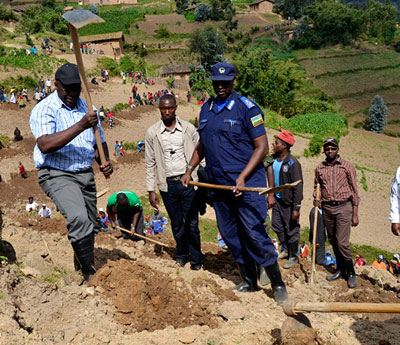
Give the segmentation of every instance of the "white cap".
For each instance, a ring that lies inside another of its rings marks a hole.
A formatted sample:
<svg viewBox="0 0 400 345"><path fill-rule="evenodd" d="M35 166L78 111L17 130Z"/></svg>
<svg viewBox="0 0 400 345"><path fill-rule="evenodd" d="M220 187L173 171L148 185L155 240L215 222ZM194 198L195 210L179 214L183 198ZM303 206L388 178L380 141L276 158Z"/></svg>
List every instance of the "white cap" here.
<svg viewBox="0 0 400 345"><path fill-rule="evenodd" d="M43 203L42 206L46 206L47 205Z"/></svg>
<svg viewBox="0 0 400 345"><path fill-rule="evenodd" d="M99 212L104 212L104 209L103 208L99 208Z"/></svg>

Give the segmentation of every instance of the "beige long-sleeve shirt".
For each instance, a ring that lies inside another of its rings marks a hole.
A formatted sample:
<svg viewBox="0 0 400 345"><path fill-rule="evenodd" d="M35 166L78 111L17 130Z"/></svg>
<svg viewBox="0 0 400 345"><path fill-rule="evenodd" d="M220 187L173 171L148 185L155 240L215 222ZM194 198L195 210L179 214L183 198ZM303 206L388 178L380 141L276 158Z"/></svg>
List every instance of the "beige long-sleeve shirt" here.
<svg viewBox="0 0 400 345"><path fill-rule="evenodd" d="M146 177L146 187L148 192L156 190L156 184L160 191L167 192L168 190L166 177L166 168L164 156L166 149L163 144L162 135L162 122L161 120L149 127L146 133L145 142L145 155ZM188 164L192 156L195 147L199 139L199 136L195 127L188 122L177 117L177 121L182 129L183 147L186 164ZM197 181L197 175L196 170L192 173L193 180Z"/></svg>

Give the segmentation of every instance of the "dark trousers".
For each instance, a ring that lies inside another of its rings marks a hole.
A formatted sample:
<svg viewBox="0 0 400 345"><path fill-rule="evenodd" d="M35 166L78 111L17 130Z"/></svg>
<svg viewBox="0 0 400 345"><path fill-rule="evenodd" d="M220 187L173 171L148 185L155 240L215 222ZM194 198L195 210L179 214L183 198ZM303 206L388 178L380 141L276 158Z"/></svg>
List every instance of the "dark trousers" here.
<svg viewBox="0 0 400 345"><path fill-rule="evenodd" d="M264 223L267 212L267 206L265 197L256 193L245 193L241 196L237 197L230 191L221 191L219 190L215 192L214 206L219 230L225 242L232 254L234 261L243 264L253 261L264 267L276 264L277 256L272 240L268 236L265 230Z"/></svg>
<svg viewBox="0 0 400 345"><path fill-rule="evenodd" d="M272 210L272 219L271 226L274 231L277 235L281 244L283 243L290 244L294 243L298 243L300 238L300 227L299 220L292 220L292 216L293 206L286 206L280 198L275 198L276 202Z"/></svg>
<svg viewBox="0 0 400 345"><path fill-rule="evenodd" d="M185 189L179 179L175 181L168 181L168 192L161 192L161 195L168 214L171 221L172 232L176 242L176 258L181 259L188 260L190 254L190 259L192 264L203 264L203 256L201 249L200 233L198 225L198 212L197 207L194 201L195 197L195 191L193 186L186 187Z"/></svg>
<svg viewBox="0 0 400 345"><path fill-rule="evenodd" d="M118 219L121 227L127 230L130 230L135 213L131 211L128 211L124 212L118 211ZM142 208L136 212L140 212L138 223L136 224L135 231L137 234L145 236L144 235L144 221ZM130 239L138 241L143 239L127 233L123 231L122 230L122 235L124 239Z"/></svg>
<svg viewBox="0 0 400 345"><path fill-rule="evenodd" d="M343 260L352 260L352 256L349 242L351 229L351 223L353 211L351 202L350 201L346 203L338 206L322 205L324 222L326 227L328 238L332 246L338 263L339 263Z"/></svg>
<svg viewBox="0 0 400 345"><path fill-rule="evenodd" d="M324 265L325 261L325 247L326 235L325 226L321 210L317 211L316 242L316 263L320 265ZM310 231L309 240L312 244L313 237L315 212L315 208L312 208L310 212L309 218L310 222Z"/></svg>

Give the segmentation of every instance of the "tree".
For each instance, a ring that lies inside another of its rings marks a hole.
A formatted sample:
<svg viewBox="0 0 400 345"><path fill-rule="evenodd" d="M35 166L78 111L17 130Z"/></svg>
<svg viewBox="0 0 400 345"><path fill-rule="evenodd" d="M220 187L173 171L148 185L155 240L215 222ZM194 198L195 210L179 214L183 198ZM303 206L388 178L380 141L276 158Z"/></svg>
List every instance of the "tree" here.
<svg viewBox="0 0 400 345"><path fill-rule="evenodd" d="M365 16L365 12L361 10L353 9L343 3L332 0L324 0L314 4L314 5L307 7L305 13L312 24L314 36L317 36L316 41L320 41L322 45L336 44L341 43L345 45L349 44L352 39L358 39L364 30Z"/></svg>
<svg viewBox="0 0 400 345"><path fill-rule="evenodd" d="M177 12L179 14L181 14L188 8L189 4L189 0L175 0Z"/></svg>
<svg viewBox="0 0 400 345"><path fill-rule="evenodd" d="M395 33L396 29L396 10L388 0L386 4L382 4L376 1L369 0L367 4L366 15L366 25L367 35L370 37L375 38L379 41L388 44L393 43Z"/></svg>
<svg viewBox="0 0 400 345"><path fill-rule="evenodd" d="M202 3L197 6L196 7L194 11L195 19L195 20L200 22L208 20L210 17L210 7L208 4Z"/></svg>
<svg viewBox="0 0 400 345"><path fill-rule="evenodd" d="M383 98L379 95L376 95L372 101L371 104L369 111L369 122L367 126L367 127L370 131L378 133L382 133L385 125L386 124L387 112L388 109L384 102Z"/></svg>
<svg viewBox="0 0 400 345"><path fill-rule="evenodd" d="M189 49L191 53L198 54L200 58L200 64L204 67L206 71L210 71L211 67L216 63L224 60L224 52L226 44L224 38L216 29L211 26L207 26L203 29L198 29L193 32L190 39L189 44Z"/></svg>
<svg viewBox="0 0 400 345"><path fill-rule="evenodd" d="M314 0L276 0L274 6L274 12L279 13L284 17L286 18L297 19L303 16L303 14L306 8L311 5L316 1Z"/></svg>

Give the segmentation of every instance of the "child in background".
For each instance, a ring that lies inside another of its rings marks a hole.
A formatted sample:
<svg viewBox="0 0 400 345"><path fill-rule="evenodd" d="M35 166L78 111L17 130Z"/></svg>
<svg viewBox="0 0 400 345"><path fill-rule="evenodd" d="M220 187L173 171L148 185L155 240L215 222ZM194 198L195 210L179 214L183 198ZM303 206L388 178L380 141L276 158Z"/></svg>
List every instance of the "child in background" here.
<svg viewBox="0 0 400 345"><path fill-rule="evenodd" d="M150 220L150 226L152 229L154 234L157 235L158 233L162 233L165 231L164 230L163 226L168 224L168 220L160 214L158 209L154 209L154 212Z"/></svg>
<svg viewBox="0 0 400 345"><path fill-rule="evenodd" d="M221 232L218 232L217 237L218 242L221 248L225 249L229 249L228 248L223 239L221 234L219 233Z"/></svg>
<svg viewBox="0 0 400 345"><path fill-rule="evenodd" d="M100 208L99 211L99 219L102 232L103 231L104 231L108 232L109 220L109 219L105 212L103 208Z"/></svg>

